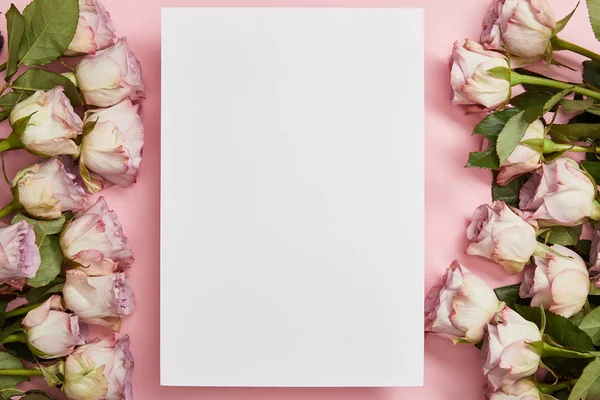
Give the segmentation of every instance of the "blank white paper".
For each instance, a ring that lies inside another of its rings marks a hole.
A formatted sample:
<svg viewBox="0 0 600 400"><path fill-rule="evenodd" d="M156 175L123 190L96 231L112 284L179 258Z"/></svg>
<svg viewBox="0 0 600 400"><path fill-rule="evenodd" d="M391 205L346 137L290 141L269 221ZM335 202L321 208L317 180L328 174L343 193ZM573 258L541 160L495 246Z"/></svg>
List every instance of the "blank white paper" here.
<svg viewBox="0 0 600 400"><path fill-rule="evenodd" d="M404 386L423 385L424 175L423 82L423 12L417 9L369 8L167 8L162 11L161 343L161 385L174 386Z"/></svg>

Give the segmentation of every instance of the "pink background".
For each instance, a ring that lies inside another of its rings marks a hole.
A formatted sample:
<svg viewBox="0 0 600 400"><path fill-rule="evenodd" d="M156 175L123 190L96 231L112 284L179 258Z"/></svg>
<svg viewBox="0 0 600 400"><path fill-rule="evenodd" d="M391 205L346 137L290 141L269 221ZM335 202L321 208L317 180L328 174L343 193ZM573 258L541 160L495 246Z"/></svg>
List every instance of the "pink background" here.
<svg viewBox="0 0 600 400"><path fill-rule="evenodd" d="M137 260L130 272L139 305L134 315L125 321L123 331L131 336L136 365L134 376L134 395L137 400L194 399L219 400L332 400L336 399L357 400L427 399L432 400L479 400L483 398L483 379L480 368L478 351L472 347L460 346L436 337L427 337L425 349L425 385L421 388L310 389L254 388L185 388L163 387L159 386L159 236L160 142L160 8L167 6L331 6L423 7L426 13L425 86L427 155L426 164L426 289L431 288L454 258L463 261L468 268L486 278L495 286L511 282L499 267L485 261L465 255L466 242L464 232L469 217L477 205L489 201L489 172L463 169L468 153L478 147L478 141L469 134L482 115L465 116L463 109L449 106L448 60L454 41L478 37L488 1L482 0L168 0L103 0L116 25L118 35L127 37L131 47L141 62L147 86L147 99L143 102L142 114L146 130L144 157L139 182L129 189L112 188L104 194L112 208L117 211ZM583 3L571 23L560 36L598 51L599 47L591 32ZM34 159L22 150L6 156L9 177ZM549 0L558 18L562 18L575 6L576 0ZM187 208L193 213L194 199L182 199L182 219ZM9 189L7 185L0 193L0 203L9 202ZM0 138L8 134L7 123L0 126ZM15 0L16 5L21 11L29 0ZM194 332L189 332L189 345L194 346ZM577 79L577 74L565 74L570 79ZM6 51L2 52L0 62L4 61ZM193 258L193 249L182 249L189 252ZM3 2L3 9L8 8L8 2ZM5 32L3 21L0 28Z"/></svg>

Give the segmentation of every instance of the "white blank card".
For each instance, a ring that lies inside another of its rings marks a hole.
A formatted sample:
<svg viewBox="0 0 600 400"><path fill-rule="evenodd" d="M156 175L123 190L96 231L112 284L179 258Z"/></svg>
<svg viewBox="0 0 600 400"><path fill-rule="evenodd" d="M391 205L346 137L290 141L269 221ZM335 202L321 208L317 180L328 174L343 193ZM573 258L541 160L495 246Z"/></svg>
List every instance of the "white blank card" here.
<svg viewBox="0 0 600 400"><path fill-rule="evenodd" d="M162 11L161 363L161 384L172 386L408 386L423 384L423 294L424 238L423 13L418 9L370 8L167 8Z"/></svg>

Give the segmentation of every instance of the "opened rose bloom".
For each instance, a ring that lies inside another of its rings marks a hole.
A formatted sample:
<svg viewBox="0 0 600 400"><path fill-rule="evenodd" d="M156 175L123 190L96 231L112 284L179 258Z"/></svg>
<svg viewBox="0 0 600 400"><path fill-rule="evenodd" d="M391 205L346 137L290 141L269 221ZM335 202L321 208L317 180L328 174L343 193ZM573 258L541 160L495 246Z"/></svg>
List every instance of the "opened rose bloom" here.
<svg viewBox="0 0 600 400"><path fill-rule="evenodd" d="M39 268L41 260L39 250L36 244L36 237L33 228L26 221L22 220L12 225L0 229L0 279L34 278Z"/></svg>
<svg viewBox="0 0 600 400"><path fill-rule="evenodd" d="M487 395L489 400L541 400L541 394L536 384L535 380L531 378L522 379L512 384L502 386L501 388Z"/></svg>
<svg viewBox="0 0 600 400"><path fill-rule="evenodd" d="M471 40L467 40L463 46L455 41L453 51L451 73L451 84L454 94L451 104L460 105L481 105L490 109L496 108L504 103L509 99L511 91L511 85L509 81L494 76L489 70L499 67L509 68L507 58L497 52L486 50L479 44Z"/></svg>
<svg viewBox="0 0 600 400"><path fill-rule="evenodd" d="M540 226L559 225L571 226L580 224L587 217L597 212L597 205L594 201L595 191L595 185L574 160L567 158L560 158L550 163L543 164L541 168L535 171L529 179L522 187L520 191L520 202L519 207L524 213L524 219L538 223Z"/></svg>
<svg viewBox="0 0 600 400"><path fill-rule="evenodd" d="M498 313L496 322L488 325L482 350L484 359L483 369L491 392L495 391L506 385L511 385L522 379L533 375L537 370L541 357L529 347L528 343L541 341L542 337L538 327L533 323L526 320L510 308L506 307Z"/></svg>
<svg viewBox="0 0 600 400"><path fill-rule="evenodd" d="M41 358L48 359L65 356L73 352L76 346L86 344L80 328L79 319L76 315L67 313L62 305L62 301L61 297L57 295L53 295L41 305L34 309L28 312L22 322L22 326L27 336L27 340L35 355Z"/></svg>
<svg viewBox="0 0 600 400"><path fill-rule="evenodd" d="M84 122L95 123L93 129L85 134L82 140L80 162L90 171L96 174L104 180L122 187L128 187L136 181L140 164L144 139L142 122L138 112L138 106L133 104L127 99L114 106L104 109L90 111L86 113ZM88 189L93 192L101 188L91 180L87 178ZM85 172L82 176L86 177Z"/></svg>
<svg viewBox="0 0 600 400"><path fill-rule="evenodd" d="M79 316L83 321L91 324L102 325L114 330L120 330L121 317L129 315L134 311L135 303L133 292L125 273L117 273L103 276L91 277L81 270L68 270L66 274L66 280L63 290L66 307Z"/></svg>
<svg viewBox="0 0 600 400"><path fill-rule="evenodd" d="M535 228L525 221L503 202L496 201L490 206L485 204L478 207L473 214L471 222L467 229L467 237L471 243L467 249L467 254L476 255L490 259L503 266L508 273L513 274L519 273L534 253L538 245Z"/></svg>
<svg viewBox="0 0 600 400"><path fill-rule="evenodd" d="M49 158L44 161L33 164L17 173L12 183L18 201L29 215L35 218L46 219L55 219L60 217L62 212L71 211L75 213L83 210L86 206L85 191L76 181L76 175L71 161L67 159L63 161L56 158Z"/></svg>
<svg viewBox="0 0 600 400"><path fill-rule="evenodd" d="M130 341L127 335L119 339L112 335L102 340L93 342L78 348L74 353L68 356L65 362L64 384L63 389L68 398L74 400L133 400L133 395L131 381L134 365L133 357L130 350Z"/></svg>
<svg viewBox="0 0 600 400"><path fill-rule="evenodd" d="M64 55L92 54L99 50L104 49L112 45L116 42L115 29L109 14L105 9L102 3L97 0L79 0L79 18L77 28L74 36Z"/></svg>
<svg viewBox="0 0 600 400"><path fill-rule="evenodd" d="M552 9L546 0L494 0L484 21L484 30L481 36L481 41L486 48L497 50L507 50L512 56L511 63L515 57L519 59L517 65L529 64L545 55L550 43L556 23Z"/></svg>
<svg viewBox="0 0 600 400"><path fill-rule="evenodd" d="M493 290L488 286L486 282L474 275L458 262L454 261L445 273L442 283L432 288L425 301L425 332L431 333L454 340L472 343L477 343L483 338L485 326L489 323L498 309L498 300Z"/></svg>
<svg viewBox="0 0 600 400"><path fill-rule="evenodd" d="M541 166L541 153L523 144L523 141L535 139L544 139L545 128L541 120L536 120L528 127L521 141L512 152L500 166L500 171L497 177L497 183L502 186L506 185L514 178L535 170Z"/></svg>
<svg viewBox="0 0 600 400"><path fill-rule="evenodd" d="M114 272L119 268L129 267L133 261L132 251L129 247L121 225L115 212L109 209L104 197L100 197L93 206L80 216L72 220L60 237L60 246L65 257L77 266L81 267L89 275L105 275Z"/></svg>
<svg viewBox="0 0 600 400"><path fill-rule="evenodd" d="M84 57L76 67L76 76L86 104L104 107L112 106L127 98L134 100L144 97L145 87L139 62L129 49L125 39L121 38L113 46Z"/></svg>
<svg viewBox="0 0 600 400"><path fill-rule="evenodd" d="M527 266L525 270L524 279L520 287L519 294L520 298L532 298L531 306L536 307L540 306L564 317L568 318L579 312L583 307L587 299L589 292L590 285L587 267L583 259L575 252L561 245L553 245L552 250L558 254L547 253L545 257L535 257L535 266Z"/></svg>
<svg viewBox="0 0 600 400"><path fill-rule="evenodd" d="M58 86L46 92L42 91L37 91L31 96L15 105L10 114L10 122L13 126L18 121L26 117L31 116L29 121L23 133L19 138L24 148L33 153L47 156L68 155L77 155L80 151L74 140L82 131L83 124L81 119L74 111L69 99L64 95L62 86Z"/></svg>

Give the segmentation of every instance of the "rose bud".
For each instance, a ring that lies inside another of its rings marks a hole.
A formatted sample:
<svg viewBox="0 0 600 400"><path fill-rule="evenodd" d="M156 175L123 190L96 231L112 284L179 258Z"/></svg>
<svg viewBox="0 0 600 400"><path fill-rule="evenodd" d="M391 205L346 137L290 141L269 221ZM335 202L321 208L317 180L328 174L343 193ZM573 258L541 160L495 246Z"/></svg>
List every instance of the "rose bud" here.
<svg viewBox="0 0 600 400"><path fill-rule="evenodd" d="M576 162L568 158L560 158L550 163L544 165L533 174L520 190L520 202L519 207L524 213L524 218L529 221L535 221L541 226L559 225L572 226L582 223L585 218L591 216L594 207L595 185L585 173L581 170Z"/></svg>
<svg viewBox="0 0 600 400"><path fill-rule="evenodd" d="M81 345L86 344L80 329L79 318L75 315L66 313L59 295L53 295L41 305L27 313L21 324L27 336L27 340L35 355L41 358L48 359L62 357L72 353L75 347Z"/></svg>
<svg viewBox="0 0 600 400"><path fill-rule="evenodd" d="M471 222L467 229L467 237L471 243L467 249L466 254L475 255L490 259L499 264L510 274L515 274L521 271L534 253L538 245L535 228L525 221L503 202L497 200L490 206L485 204L478 207L473 214Z"/></svg>
<svg viewBox="0 0 600 400"><path fill-rule="evenodd" d="M138 112L138 106L133 104L127 99L109 108L86 112L84 122L96 123L90 132L85 134L81 143L81 154L80 161L86 168L112 184L127 188L136 181L141 160L142 148L144 139L142 122ZM99 189L93 183L88 180L88 189L93 192Z"/></svg>
<svg viewBox="0 0 600 400"><path fill-rule="evenodd" d="M70 168L72 163L68 160L62 161L56 158L49 158L44 161L33 164L17 173L12 183L18 201L29 215L35 218L46 219L55 219L60 217L62 212L71 211L76 213L86 208L86 201L84 189L76 181L76 176Z"/></svg>
<svg viewBox="0 0 600 400"><path fill-rule="evenodd" d="M66 307L80 317L83 322L105 326L113 330L118 331L120 327L121 317L129 315L134 311L135 303L133 291L124 272L96 277L90 277L85 272L78 270L68 270L66 274L66 281L64 285L63 292Z"/></svg>
<svg viewBox="0 0 600 400"><path fill-rule="evenodd" d="M69 399L78 400L132 400L133 396L131 381L134 365L133 356L129 348L130 344L129 336L126 335L119 339L112 335L107 338L90 343L79 348L72 354L68 356L65 362L64 384L63 389Z"/></svg>
<svg viewBox="0 0 600 400"><path fill-rule="evenodd" d="M497 314L497 324L488 324L482 352L484 362L483 369L491 391L495 391L506 385L511 385L524 378L531 376L536 372L541 357L527 345L528 343L542 341L541 333L535 324L526 320L510 308L506 307Z"/></svg>
<svg viewBox="0 0 600 400"><path fill-rule="evenodd" d="M41 259L38 247L36 245L36 237L33 229L26 221L22 220L12 225L0 229L0 279L29 278L33 278L36 274L40 265Z"/></svg>
<svg viewBox="0 0 600 400"><path fill-rule="evenodd" d="M15 105L11 112L9 119L12 126L20 119L31 116L28 124L23 133L19 138L24 148L33 153L46 156L69 155L79 155L79 149L73 140L82 133L83 124L81 119L74 111L69 99L64 95L62 86L58 86L46 92L42 91L37 91L31 96Z"/></svg>
<svg viewBox="0 0 600 400"><path fill-rule="evenodd" d="M460 105L481 105L490 109L496 108L504 103L509 99L511 92L511 85L509 81L494 76L489 70L499 67L509 68L508 62L505 56L497 52L485 50L482 46L471 40L467 40L462 47L458 42L454 43L451 72L451 84L454 94L451 104Z"/></svg>
<svg viewBox="0 0 600 400"><path fill-rule="evenodd" d="M84 54L94 54L96 51L104 49L112 45L116 42L115 29L109 14L105 9L102 3L96 0L79 0L79 18L77 28L74 36L65 53L68 56Z"/></svg>
<svg viewBox="0 0 600 400"><path fill-rule="evenodd" d="M142 76L140 64L132 52L128 49L126 40L122 37L111 47L99 51L94 55L89 55L83 58L77 66L75 73L86 104L103 107L107 107L118 103L127 98L134 100L144 97L145 88Z"/></svg>
<svg viewBox="0 0 600 400"><path fill-rule="evenodd" d="M523 144L523 141L535 139L544 139L545 135L545 129L541 120L535 120L527 129L520 143L515 149L500 166L500 171L497 177L497 183L502 186L508 184L512 179L535 170L541 166L541 153Z"/></svg>
<svg viewBox="0 0 600 400"><path fill-rule="evenodd" d="M472 343L477 343L482 340L485 327L492 319L498 308L498 300L493 290L488 286L486 282L474 275L458 262L454 261L445 273L442 283L432 288L425 301L425 332L435 334L458 341Z"/></svg>
<svg viewBox="0 0 600 400"><path fill-rule="evenodd" d="M548 47L556 25L553 12L546 0L494 0L484 21L484 30L481 36L481 41L487 49L506 50L512 55L511 60L515 57L520 58L517 65L523 65L534 62L535 60L544 56Z"/></svg>
<svg viewBox="0 0 600 400"><path fill-rule="evenodd" d="M583 259L575 252L565 247L556 244L551 247L557 254L547 253L545 257L535 257L535 266L531 265L526 267L523 281L520 287L519 294L520 298L532 298L531 307L544 307L557 314L567 318L579 312L583 307L589 294L590 282L587 267Z"/></svg>
<svg viewBox="0 0 600 400"><path fill-rule="evenodd" d="M103 275L113 273L119 268L129 267L133 261L132 253L115 212L109 209L104 198L100 196L95 204L82 215L72 220L61 236L59 243L65 258L78 266L83 268L88 275Z"/></svg>
<svg viewBox="0 0 600 400"><path fill-rule="evenodd" d="M526 379L522 379L512 384L502 386L499 390L489 394L488 399L491 400L541 400L541 394L535 382L531 377Z"/></svg>

